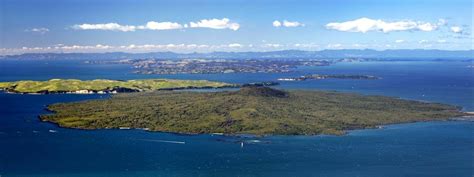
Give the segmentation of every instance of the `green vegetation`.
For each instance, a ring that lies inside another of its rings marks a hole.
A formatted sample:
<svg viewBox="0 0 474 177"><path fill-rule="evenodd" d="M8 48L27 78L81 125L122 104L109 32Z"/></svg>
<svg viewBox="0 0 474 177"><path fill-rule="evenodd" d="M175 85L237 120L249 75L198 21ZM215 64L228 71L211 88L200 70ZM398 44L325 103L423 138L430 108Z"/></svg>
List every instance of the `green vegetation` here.
<svg viewBox="0 0 474 177"><path fill-rule="evenodd" d="M186 133L221 133L232 134L245 133L261 135L268 134L343 134L344 130L360 128L372 128L382 124L435 120L444 120L448 118L464 115L457 107L442 104L403 100L395 98L379 96L365 96L356 94L316 91L282 91L264 87L244 87L237 91L211 92L187 92L165 91L130 93L117 94L108 99L56 104L47 107L54 113L40 116L42 120L56 123L63 127L86 129L113 128L125 127L136 128L147 128L151 131Z"/></svg>
<svg viewBox="0 0 474 177"><path fill-rule="evenodd" d="M52 79L48 81L28 81L6 82L0 82L0 88L10 92L23 93L63 93L81 91L87 90L96 92L101 91L125 90L130 91L144 91L175 88L186 88L190 87L197 88L203 88L214 87L212 88L234 86L231 84L201 80L181 80L159 79L131 80L126 81L112 80L107 80L101 79L84 81L73 79Z"/></svg>

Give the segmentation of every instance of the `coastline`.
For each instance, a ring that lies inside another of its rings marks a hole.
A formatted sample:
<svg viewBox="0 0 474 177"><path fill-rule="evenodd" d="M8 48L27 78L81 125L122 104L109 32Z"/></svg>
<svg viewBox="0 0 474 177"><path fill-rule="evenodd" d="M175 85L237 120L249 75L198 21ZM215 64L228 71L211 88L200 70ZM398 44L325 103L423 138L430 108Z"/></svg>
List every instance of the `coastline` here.
<svg viewBox="0 0 474 177"><path fill-rule="evenodd" d="M172 134L180 136L192 136L207 135L214 136L237 137L260 137L283 136L291 137L304 136L344 136L348 135L352 131L373 130L380 129L384 129L389 126L418 123L436 122L463 121L470 122L474 122L474 115L469 115L465 116L452 117L443 119L431 120L411 121L394 123L382 124L371 127L363 127L359 128L347 129L343 130L341 134L329 134L325 133L315 134L265 134L259 135L261 134L241 133L223 133L219 132L207 133L197 133L183 132L161 131L155 131L148 128L121 127L113 127L89 129L85 128L70 127L62 126L58 123L41 119L39 115L37 117L41 122L51 124L56 126L60 128L77 130L84 131L109 130L118 130L122 131L133 130L137 130L152 133L161 133ZM46 109L48 112L54 113L52 110Z"/></svg>
<svg viewBox="0 0 474 177"><path fill-rule="evenodd" d="M52 91L30 92L23 92L13 91L1 88L0 87L0 92L2 92L8 94L32 95L38 95L59 94L73 94L77 95L98 94L105 94L103 95L109 94L128 93L139 92L143 92L145 91L123 88L118 88L118 90L112 89L114 90L88 90L66 91ZM154 91L166 91L185 90L189 89L192 90L216 89L239 88L242 86L234 85L230 86L224 86L214 87L210 86L198 87L191 86L187 87L181 87L167 88L157 89Z"/></svg>
<svg viewBox="0 0 474 177"><path fill-rule="evenodd" d="M218 90L219 89L225 89L240 88L250 86L276 86L281 84L278 82L268 81L270 82L256 82L241 84L229 84L221 86L192 86L178 87L160 88L152 90L134 89L124 87L116 86L118 87L109 88L98 90L88 89L60 91L55 91L43 90L36 92L26 92L16 91L15 88L9 89L11 88L0 88L0 92L11 94L26 94L35 95L58 94L76 94L80 95L87 94L106 94L129 93L137 92L156 91L164 91L187 90L197 90L214 89Z"/></svg>

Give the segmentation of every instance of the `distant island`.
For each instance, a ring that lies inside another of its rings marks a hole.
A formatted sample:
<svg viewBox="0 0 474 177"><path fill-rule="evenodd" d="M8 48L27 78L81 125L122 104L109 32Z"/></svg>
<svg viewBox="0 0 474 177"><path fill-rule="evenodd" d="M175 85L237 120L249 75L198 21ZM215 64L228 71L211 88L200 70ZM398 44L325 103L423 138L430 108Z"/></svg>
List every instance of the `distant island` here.
<svg viewBox="0 0 474 177"><path fill-rule="evenodd" d="M62 127L85 129L103 129L118 128L122 129L139 128L151 131L171 132L189 134L213 133L226 134L248 134L263 135L276 134L287 135L344 134L346 130L365 128L374 128L380 125L387 124L436 120L445 120L449 118L465 115L458 107L443 104L404 100L396 98L380 96L367 96L356 94L320 91L288 91L278 90L266 87L246 86L237 91L209 92L185 92L159 91L117 94L110 98L69 103L49 104L48 109L53 113L39 116L41 120L56 123Z"/></svg>
<svg viewBox="0 0 474 177"><path fill-rule="evenodd" d="M229 73L281 73L294 71L299 66L327 66L337 61L333 61L320 59L132 59L124 59L126 60L110 61L85 61L86 64L125 64L133 66L134 70L133 73L144 74L213 74L220 73L224 74Z"/></svg>
<svg viewBox="0 0 474 177"><path fill-rule="evenodd" d="M313 80L332 79L348 79L367 80L371 80L382 79L379 77L368 75L348 75L344 74L338 75L327 75L313 74L311 75L306 75L298 77L282 78L277 79L280 81L296 81Z"/></svg>
<svg viewBox="0 0 474 177"><path fill-rule="evenodd" d="M4 90L10 93L48 94L53 93L63 93L86 94L90 94L94 93L101 94L127 92L136 92L158 90L194 89L217 88L230 88L239 87L240 85L219 82L215 82L204 80L184 80L162 79L154 79L132 80L125 81L121 80L109 80L105 79L87 80L84 81L75 79L53 79L46 81L27 81L5 82L0 82L0 89Z"/></svg>
<svg viewBox="0 0 474 177"><path fill-rule="evenodd" d="M412 61L430 59L428 60L447 59L459 59L467 61L473 61L474 50L460 50L456 51L429 49L408 49L388 50L358 49L337 49L331 50L326 50L315 51L293 50L287 50L260 52L228 52L192 53L159 52L139 53L112 52L100 53L28 53L16 55L8 55L0 56L0 59L38 60L110 60L133 59L213 59L339 59L348 58L371 59L385 61L389 60L394 61L403 60Z"/></svg>

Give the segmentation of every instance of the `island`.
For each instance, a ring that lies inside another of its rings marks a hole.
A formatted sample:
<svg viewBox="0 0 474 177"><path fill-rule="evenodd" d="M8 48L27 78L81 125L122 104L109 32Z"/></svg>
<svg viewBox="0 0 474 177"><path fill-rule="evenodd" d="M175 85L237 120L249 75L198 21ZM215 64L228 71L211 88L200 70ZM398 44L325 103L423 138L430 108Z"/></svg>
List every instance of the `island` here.
<svg viewBox="0 0 474 177"><path fill-rule="evenodd" d="M332 79L347 79L366 80L371 80L382 79L379 77L368 75L349 75L345 74L335 75L324 75L316 74L312 74L310 75L306 75L298 77L282 78L277 79L280 81L296 81L313 80Z"/></svg>
<svg viewBox="0 0 474 177"><path fill-rule="evenodd" d="M326 134L339 135L344 134L347 130L367 128L375 128L380 125L421 121L442 120L465 115L458 107L444 104L405 100L397 98L381 96L370 96L351 93L343 93L331 91L278 90L273 88L257 86L245 86L236 91L207 92L173 91L156 91L116 94L110 98L67 103L50 104L47 108L52 113L39 116L41 120L58 124L62 127L82 129L129 129L133 128L154 131L188 134L209 134L213 133L226 134L283 135L307 135Z"/></svg>
<svg viewBox="0 0 474 177"><path fill-rule="evenodd" d="M113 80L101 79L91 80L63 79L53 79L45 81L30 81L0 82L0 89L4 90L9 93L47 94L54 93L92 94L94 93L99 94L115 93L126 92L136 92L156 90L166 90L189 89L225 88L233 88L241 86L239 85L220 82L216 82L204 80L185 80L163 79L153 79L131 80L126 81L120 80Z"/></svg>

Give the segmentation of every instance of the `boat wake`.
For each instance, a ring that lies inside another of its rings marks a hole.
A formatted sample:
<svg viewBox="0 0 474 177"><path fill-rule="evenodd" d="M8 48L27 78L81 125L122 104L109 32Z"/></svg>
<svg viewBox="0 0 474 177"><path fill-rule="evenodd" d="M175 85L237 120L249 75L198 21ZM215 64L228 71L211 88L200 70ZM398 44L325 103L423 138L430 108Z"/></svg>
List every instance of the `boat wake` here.
<svg viewBox="0 0 474 177"><path fill-rule="evenodd" d="M183 141L176 141L162 140L146 139L138 139L136 140L143 141L154 142L165 143L180 144L185 144L185 142Z"/></svg>

